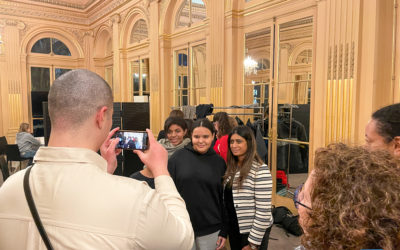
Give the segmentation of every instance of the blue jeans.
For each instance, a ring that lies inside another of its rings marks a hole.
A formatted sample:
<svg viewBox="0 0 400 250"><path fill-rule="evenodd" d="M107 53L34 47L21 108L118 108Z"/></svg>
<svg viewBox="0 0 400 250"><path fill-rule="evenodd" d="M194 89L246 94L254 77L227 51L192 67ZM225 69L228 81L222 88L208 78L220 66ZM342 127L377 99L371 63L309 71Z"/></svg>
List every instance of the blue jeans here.
<svg viewBox="0 0 400 250"><path fill-rule="evenodd" d="M21 153L21 157L26 158L33 158L35 155L37 151L30 150L32 151L28 151Z"/></svg>

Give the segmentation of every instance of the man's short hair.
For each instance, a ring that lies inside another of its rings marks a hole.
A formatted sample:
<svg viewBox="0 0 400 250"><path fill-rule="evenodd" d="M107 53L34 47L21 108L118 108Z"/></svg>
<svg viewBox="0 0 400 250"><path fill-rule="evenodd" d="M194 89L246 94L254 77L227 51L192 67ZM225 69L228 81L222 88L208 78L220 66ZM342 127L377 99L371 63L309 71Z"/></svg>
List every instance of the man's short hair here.
<svg viewBox="0 0 400 250"><path fill-rule="evenodd" d="M95 73L84 69L78 69L65 73L54 81L50 89L48 97L48 108L51 121L55 126L62 125L72 126L73 127L81 124L98 111L101 107L106 106L112 109L113 98L111 89L105 80Z"/></svg>
<svg viewBox="0 0 400 250"><path fill-rule="evenodd" d="M390 105L382 108L376 111L372 114L372 119L376 121L377 123L377 131L380 136L384 137L386 143L388 143L392 141L396 136L400 136L400 103Z"/></svg>

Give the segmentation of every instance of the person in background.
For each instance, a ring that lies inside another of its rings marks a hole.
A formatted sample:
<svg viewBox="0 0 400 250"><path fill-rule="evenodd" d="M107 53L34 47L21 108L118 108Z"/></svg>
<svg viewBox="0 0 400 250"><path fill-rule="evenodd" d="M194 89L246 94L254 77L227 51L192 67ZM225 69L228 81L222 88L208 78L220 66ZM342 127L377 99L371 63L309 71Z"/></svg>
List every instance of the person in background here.
<svg viewBox="0 0 400 250"><path fill-rule="evenodd" d="M217 139L213 148L214 148L215 152L219 155L227 162L228 143L228 136L229 134L232 130L231 122L230 122L228 114L225 112L219 112L214 115L213 120L214 127L216 131L216 137Z"/></svg>
<svg viewBox="0 0 400 250"><path fill-rule="evenodd" d="M228 233L230 245L232 250L268 249L268 244L269 236L273 222L273 218L271 213L272 179L270 172L266 164L265 165L257 154L256 143L252 130L246 126L237 126L230 134L228 138L229 144L229 148L227 156L227 170L224 177L225 188L224 191L224 200L229 219L229 229Z"/></svg>
<svg viewBox="0 0 400 250"><path fill-rule="evenodd" d="M234 118L230 116L228 116L229 121L230 125L230 126L232 129L238 126L239 126L237 120Z"/></svg>
<svg viewBox="0 0 400 250"><path fill-rule="evenodd" d="M120 140L111 138L118 128L112 129L113 99L111 87L98 75L85 69L76 69L68 72L57 78L51 86L48 97L48 106L52 129L47 147L40 147L35 157L33 166L18 172L7 179L0 188L0 249L46 249L28 206L23 186L26 175L33 199L45 231L54 249L191 249L194 235L185 203L179 194L167 169L167 152L155 139L151 131L147 130L150 148L146 152L134 151L155 176L156 189L152 189L140 182L120 176L112 175L117 166L116 155L121 151L115 148ZM101 156L97 153L100 149Z"/></svg>
<svg viewBox="0 0 400 250"><path fill-rule="evenodd" d="M210 147L214 136L214 131L212 123L207 119L200 119L193 122L192 133L192 143L177 151L170 157L168 164L168 169L176 185L177 189L186 203L186 206L190 216L195 235L195 243L192 249L196 250L223 249L226 239L226 234L227 218L224 211L223 200L223 196L222 179L226 169L225 161Z"/></svg>
<svg viewBox="0 0 400 250"><path fill-rule="evenodd" d="M294 201L299 213L299 222L304 232L301 241L304 249L310 250L363 249L400 249L400 161L394 157L386 150L371 151L371 149L364 147L352 147L341 144L331 144L326 147L318 149L315 154L314 167L304 186L299 186L295 193Z"/></svg>
<svg viewBox="0 0 400 250"><path fill-rule="evenodd" d="M372 149L383 149L387 150L397 157L400 157L400 103L390 105L382 108L378 110L373 113L371 119L366 126L365 131L365 136L366 144Z"/></svg>
<svg viewBox="0 0 400 250"><path fill-rule="evenodd" d="M187 132L185 137L187 138L191 138L191 129L194 121L191 119L184 119L186 123L187 127Z"/></svg>
<svg viewBox="0 0 400 250"><path fill-rule="evenodd" d="M39 140L35 139L31 133L30 126L28 123L21 123L20 126L19 131L16 135L16 142L18 146L21 156L21 157L26 158L33 158L38 150L41 144Z"/></svg>
<svg viewBox="0 0 400 250"><path fill-rule="evenodd" d="M172 110L169 115L169 117L178 117L184 119L184 113L180 110ZM166 137L165 130L161 130L158 135L157 140L158 142L161 139L165 139Z"/></svg>
<svg viewBox="0 0 400 250"><path fill-rule="evenodd" d="M169 117L165 122L164 127L164 131L167 131L167 139L160 139L159 142L168 152L168 158L170 158L177 150L181 149L185 146L190 143L190 139L186 137L188 129L187 129L185 120L179 117ZM154 178L150 170L144 166L143 170L133 173L130 177L138 180L147 182L150 187L154 189Z"/></svg>

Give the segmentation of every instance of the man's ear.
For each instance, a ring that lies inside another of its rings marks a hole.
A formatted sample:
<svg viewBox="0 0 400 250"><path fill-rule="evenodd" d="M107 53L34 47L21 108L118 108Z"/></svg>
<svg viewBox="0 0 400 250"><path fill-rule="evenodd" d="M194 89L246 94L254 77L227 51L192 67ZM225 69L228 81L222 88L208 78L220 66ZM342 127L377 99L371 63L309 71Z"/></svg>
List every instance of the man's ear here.
<svg viewBox="0 0 400 250"><path fill-rule="evenodd" d="M395 136L393 140L394 148L394 154L396 157L400 157L400 136Z"/></svg>
<svg viewBox="0 0 400 250"><path fill-rule="evenodd" d="M102 129L104 125L104 123L106 120L106 113L108 109L108 107L106 106L101 107L97 112L96 115L96 124L98 127L98 128Z"/></svg>

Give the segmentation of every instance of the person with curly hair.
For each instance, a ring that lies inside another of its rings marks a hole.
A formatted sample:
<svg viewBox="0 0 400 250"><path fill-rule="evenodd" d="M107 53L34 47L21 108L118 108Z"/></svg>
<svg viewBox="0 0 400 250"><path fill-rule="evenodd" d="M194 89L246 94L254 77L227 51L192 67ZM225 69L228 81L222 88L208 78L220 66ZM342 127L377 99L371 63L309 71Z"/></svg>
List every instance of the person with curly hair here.
<svg viewBox="0 0 400 250"><path fill-rule="evenodd" d="M378 110L373 113L371 119L368 123L365 129L365 140L368 147L375 149L383 149L387 150L397 157L400 157L400 103L396 103L382 108Z"/></svg>
<svg viewBox="0 0 400 250"><path fill-rule="evenodd" d="M301 241L306 250L321 249L400 249L400 161L392 156L387 150L372 151L366 147L352 147L341 144L332 144L324 148L317 149L315 157L315 166L306 183L295 192L294 201L300 215L299 222L304 231Z"/></svg>

